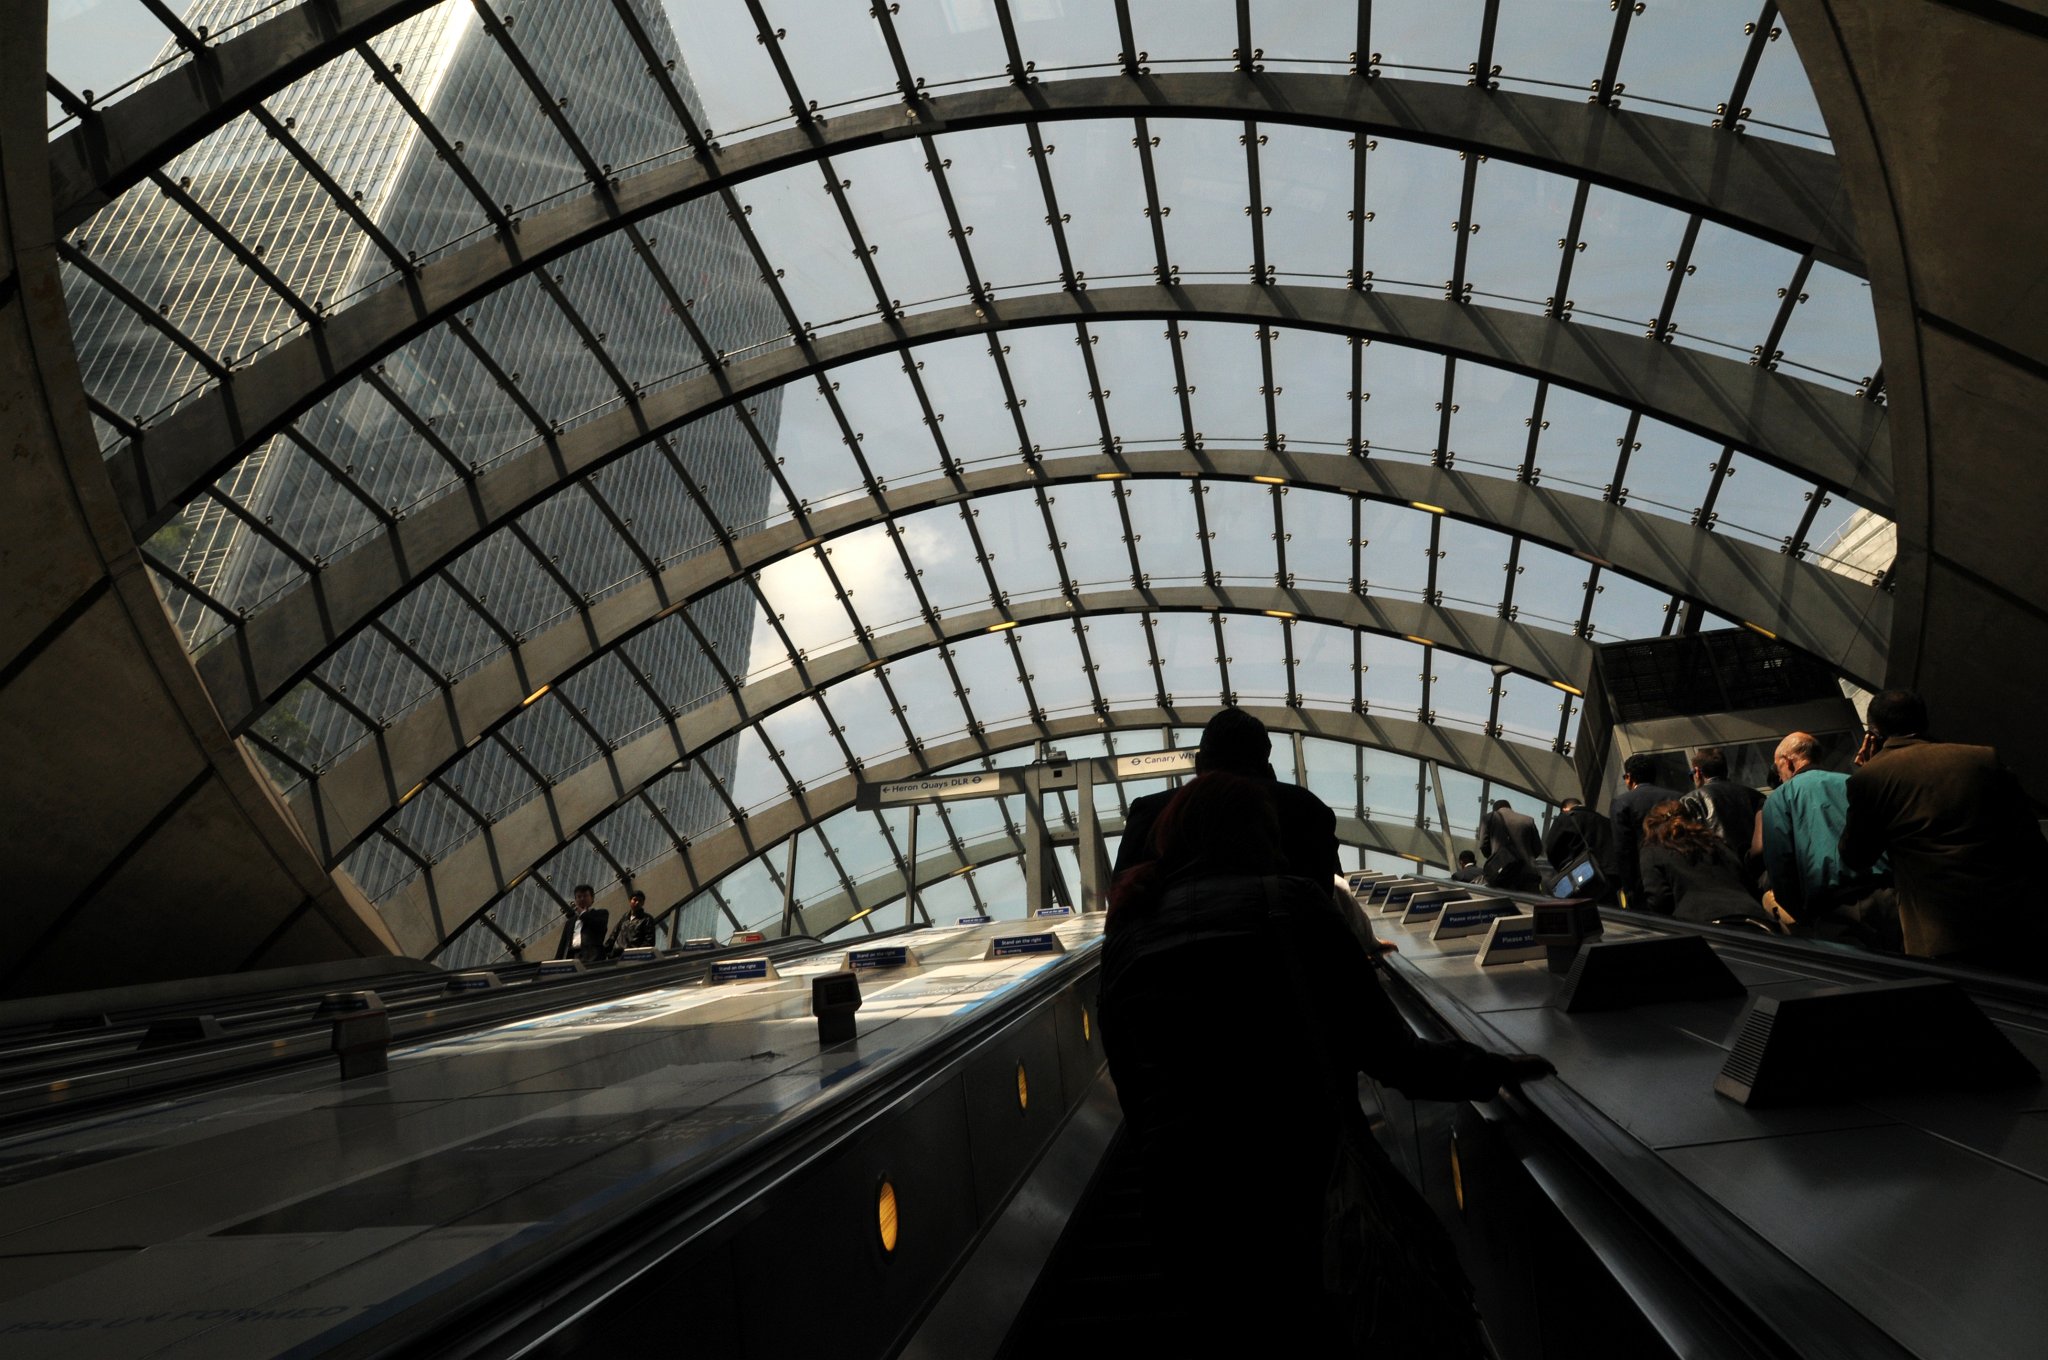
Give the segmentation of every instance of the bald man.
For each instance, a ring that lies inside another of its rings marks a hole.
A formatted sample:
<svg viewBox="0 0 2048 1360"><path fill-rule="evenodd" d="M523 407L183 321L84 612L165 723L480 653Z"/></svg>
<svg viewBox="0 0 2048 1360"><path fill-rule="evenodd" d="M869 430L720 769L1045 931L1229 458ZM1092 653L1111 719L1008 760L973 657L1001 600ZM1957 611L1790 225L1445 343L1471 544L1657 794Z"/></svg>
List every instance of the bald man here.
<svg viewBox="0 0 2048 1360"><path fill-rule="evenodd" d="M1901 946L1896 900L1889 886L1889 870L1882 860L1870 870L1850 869L1841 857L1839 843L1848 815L1847 775L1817 767L1822 747L1812 733L1794 732L1780 741L1773 763L1782 785L1765 801L1759 819L1764 863L1771 886L1770 899L1780 920L1796 927L1897 951Z"/></svg>

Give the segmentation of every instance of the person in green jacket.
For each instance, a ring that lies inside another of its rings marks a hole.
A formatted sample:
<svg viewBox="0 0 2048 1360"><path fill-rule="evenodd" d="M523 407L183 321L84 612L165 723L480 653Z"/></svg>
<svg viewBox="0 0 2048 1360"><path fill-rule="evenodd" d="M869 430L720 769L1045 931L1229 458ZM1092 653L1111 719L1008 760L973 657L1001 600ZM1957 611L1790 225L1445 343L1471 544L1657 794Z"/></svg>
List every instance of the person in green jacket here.
<svg viewBox="0 0 2048 1360"><path fill-rule="evenodd" d="M1763 862L1771 888L1765 903L1779 920L1795 930L1896 952L1902 948L1896 898L1890 886L1889 868L1881 858L1870 870L1852 870L1841 858L1839 843L1848 815L1847 775L1817 767L1821 744L1808 732L1795 732L1782 739L1773 758L1781 784L1764 803L1761 813Z"/></svg>

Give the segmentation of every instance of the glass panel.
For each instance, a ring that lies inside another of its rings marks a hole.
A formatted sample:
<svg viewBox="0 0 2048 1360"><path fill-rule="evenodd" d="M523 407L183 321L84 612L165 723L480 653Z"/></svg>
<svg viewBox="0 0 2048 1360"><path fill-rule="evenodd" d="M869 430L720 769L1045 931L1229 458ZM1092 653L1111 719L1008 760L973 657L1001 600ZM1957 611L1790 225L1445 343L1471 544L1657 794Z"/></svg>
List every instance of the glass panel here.
<svg viewBox="0 0 2048 1360"><path fill-rule="evenodd" d="M1601 571L1595 589L1597 593L1593 616L1596 632L1604 639L1633 639L1659 636L1662 631L1669 598L1667 593L1611 571Z"/></svg>
<svg viewBox="0 0 2048 1360"><path fill-rule="evenodd" d="M745 5L704 5L685 0L659 0L669 27L691 35L679 76L699 97L702 119L713 136L732 141L738 133L764 123L784 124L792 120L789 100Z"/></svg>
<svg viewBox="0 0 2048 1360"><path fill-rule="evenodd" d="M1003 77L1007 64L1007 54L992 0L945 0L942 4L900 6L890 15L910 67L929 90L952 85L972 77Z"/></svg>
<svg viewBox="0 0 2048 1360"><path fill-rule="evenodd" d="M1255 615L1222 615L1231 684L1239 703L1285 703L1290 692L1283 622Z"/></svg>
<svg viewBox="0 0 2048 1360"><path fill-rule="evenodd" d="M1383 710L1402 717L1412 716L1420 706L1421 648L1407 642L1374 634L1360 634L1360 642L1364 652L1364 686L1367 703L1376 711Z"/></svg>
<svg viewBox="0 0 2048 1360"><path fill-rule="evenodd" d="M1352 566L1350 497L1323 493L1290 486L1281 501L1284 516L1286 564L1291 584L1341 590L1349 589Z"/></svg>
<svg viewBox="0 0 2048 1360"><path fill-rule="evenodd" d="M794 780L807 786L846 773L845 758L833 737L825 714L816 703L800 702L789 706L763 718L759 726L764 739L776 749Z"/></svg>
<svg viewBox="0 0 2048 1360"><path fill-rule="evenodd" d="M1007 364L1034 450L1050 455L1069 450L1100 450L1103 436L1076 334L1063 327L1013 331L1004 338Z"/></svg>
<svg viewBox="0 0 2048 1360"><path fill-rule="evenodd" d="M1721 448L1710 441L1663 422L1646 417L1638 424L1637 451L1632 453L1625 480L1624 492L1628 506L1672 518L1690 519L1701 506L1714 467L1721 457Z"/></svg>
<svg viewBox="0 0 2048 1360"><path fill-rule="evenodd" d="M1365 264L1379 287L1394 286L1430 294L1440 293L1451 277L1455 242L1453 225L1460 215L1463 164L1458 152L1382 137L1368 155L1366 202L1369 222L1365 229ZM1461 64L1471 59L1469 52L1460 58ZM1376 22L1375 41L1380 41Z"/></svg>
<svg viewBox="0 0 2048 1360"><path fill-rule="evenodd" d="M851 180L844 191L892 303L912 307L942 299L959 299L969 291L956 243L949 236L950 228L921 142L889 143L835 159L834 168L843 181ZM999 278L1011 278L1009 261L994 261ZM980 262L984 272L992 266L989 261Z"/></svg>
<svg viewBox="0 0 2048 1360"><path fill-rule="evenodd" d="M1495 305L1510 297L1540 309L1553 293L1559 268L1560 242L1567 234L1577 185L1570 178L1501 160L1490 160L1480 165L1475 182L1472 222L1479 228L1468 236L1466 277L1477 300Z"/></svg>
<svg viewBox="0 0 2048 1360"><path fill-rule="evenodd" d="M804 325L822 331L869 316L878 307L877 295L858 259L834 201L824 190L821 170L814 166L801 166L734 186L736 195L746 210L746 220L771 263L797 317ZM839 173L847 178L858 158L848 156Z"/></svg>
<svg viewBox="0 0 2048 1360"><path fill-rule="evenodd" d="M117 96L124 86L158 64L182 55L167 31L139 0L51 0L48 17L48 71L74 95L94 104ZM69 121L54 98L46 95L46 121L54 128Z"/></svg>
<svg viewBox="0 0 2048 1360"><path fill-rule="evenodd" d="M798 0L766 0L762 7L803 96L816 108L827 109L896 98L896 74L879 28L864 6L803 3Z"/></svg>
<svg viewBox="0 0 2048 1360"><path fill-rule="evenodd" d="M1046 499L1052 502L1062 551L1071 579L1085 588L1099 586L1124 587L1129 579L1129 558L1122 540L1123 527L1107 484L1093 483L1064 487Z"/></svg>
<svg viewBox="0 0 2048 1360"><path fill-rule="evenodd" d="M1142 569L1149 582L1160 585L1200 583L1205 569L1198 532L1194 498L1203 482L1149 481L1119 482L1118 488L1130 516Z"/></svg>
<svg viewBox="0 0 2048 1360"><path fill-rule="evenodd" d="M1494 678L1487 663L1460 655L1441 648L1431 650L1433 681L1429 698L1436 721L1471 731L1484 731L1489 716Z"/></svg>
<svg viewBox="0 0 2048 1360"><path fill-rule="evenodd" d="M1630 103L1652 102L1654 113L1700 121L1713 118L1716 106L1727 99L1749 40L1744 28L1755 16L1750 6L1668 4L1651 6L1636 15L1630 27L1619 73L1620 84L1629 86Z"/></svg>
<svg viewBox="0 0 2048 1360"><path fill-rule="evenodd" d="M1721 484L1715 506L1719 529L1774 550L1784 547L1798 524L1813 489L1811 483L1752 458L1737 454Z"/></svg>
<svg viewBox="0 0 2048 1360"><path fill-rule="evenodd" d="M1374 457L1400 457L1407 460L1428 459L1437 445L1441 417L1435 407L1443 392L1443 357L1392 343L1369 343L1363 358L1365 405L1363 416L1364 438Z"/></svg>
<svg viewBox="0 0 2048 1360"><path fill-rule="evenodd" d="M1428 79L1442 79L1462 83L1468 75L1478 47L1483 0L1378 0L1373 9L1372 42L1389 73Z"/></svg>
<svg viewBox="0 0 2048 1360"><path fill-rule="evenodd" d="M1814 97L1811 86L1781 15L1775 22L1776 35L1768 41L1750 87L1747 106L1753 113L1748 125L1752 134L1771 137L1822 150L1830 150L1825 124Z"/></svg>
<svg viewBox="0 0 2048 1360"><path fill-rule="evenodd" d="M1167 212L1164 224L1169 260L1186 277L1247 278L1254 257L1249 226L1244 123L1198 119L1153 119L1148 126L1158 145L1152 152L1160 203Z"/></svg>
<svg viewBox="0 0 2048 1360"><path fill-rule="evenodd" d="M1444 518L1439 525L1439 535L1436 584L1444 605L1492 615L1501 603L1510 538L1494 530Z"/></svg>
<svg viewBox="0 0 2048 1360"><path fill-rule="evenodd" d="M822 549L863 626L885 635L920 617L921 609L888 526L878 525L830 540ZM944 563L951 555L952 540L940 532L947 525L943 513L906 520L899 527L904 546L920 569Z"/></svg>
<svg viewBox="0 0 2048 1360"><path fill-rule="evenodd" d="M816 550L783 559L759 571L759 589L787 633L790 645L804 653L821 655L847 640L854 629L845 607L825 571L821 554ZM762 650L773 642L772 633L765 638L757 634L755 641L756 665Z"/></svg>
<svg viewBox="0 0 2048 1360"><path fill-rule="evenodd" d="M1275 488L1238 482L1206 481L1201 484L1215 571L1222 581L1269 586L1276 582L1278 565L1275 550Z"/></svg>
<svg viewBox="0 0 2048 1360"><path fill-rule="evenodd" d="M1229 62L1238 46L1234 5L1228 0L1130 0L1131 27L1139 47L1154 64L1191 64L1213 66Z"/></svg>
<svg viewBox="0 0 2048 1360"><path fill-rule="evenodd" d="M1294 678L1295 690L1304 700L1330 707L1349 707L1354 695L1354 646L1351 631L1343 628L1324 626L1304 621L1289 626L1296 659Z"/></svg>
<svg viewBox="0 0 2048 1360"><path fill-rule="evenodd" d="M1795 306L1780 348L1785 357L1779 366L1790 376L1847 391L1863 387L1881 364L1868 282L1832 267L1816 263L1808 275L1802 301Z"/></svg>
<svg viewBox="0 0 2048 1360"><path fill-rule="evenodd" d="M1496 31L1495 61L1501 68L1506 82L1552 84L1568 90L1588 90L1600 76L1616 19L1609 7L1594 0L1521 0L1501 8Z"/></svg>
<svg viewBox="0 0 2048 1360"><path fill-rule="evenodd" d="M1687 220L1684 214L1631 196L1595 186L1588 194L1580 240L1584 246L1573 265L1569 296L1579 319L1614 329L1647 331L1659 311L1668 274L1664 263L1676 257Z"/></svg>
<svg viewBox="0 0 2048 1360"><path fill-rule="evenodd" d="M1069 5L1060 0L1011 0L1009 7L1017 32L1019 46L1027 62L1042 79L1063 68L1114 64L1122 50L1114 10L1111 5ZM977 8L988 0L960 0Z"/></svg>
<svg viewBox="0 0 2048 1360"><path fill-rule="evenodd" d="M1357 15L1351 7L1340 5L1301 5L1289 0L1252 0L1250 7L1252 39L1266 70L1304 69L1338 74L1348 69L1350 55L1357 41Z"/></svg>
<svg viewBox="0 0 2048 1360"><path fill-rule="evenodd" d="M1539 482L1554 489L1595 496L1603 496L1612 481L1628 419L1627 410L1612 403L1554 385L1546 391L1535 464Z"/></svg>
<svg viewBox="0 0 2048 1360"><path fill-rule="evenodd" d="M1361 552L1361 576L1373 594L1392 595L1406 599L1419 599L1427 585L1430 516L1424 513L1370 501L1363 506L1362 525L1365 542Z"/></svg>
<svg viewBox="0 0 2048 1360"><path fill-rule="evenodd" d="M1563 691L1520 675L1509 674L1498 681L1501 692L1500 721L1510 740L1519 740L1535 746L1548 747L1555 741L1562 709L1570 699Z"/></svg>
<svg viewBox="0 0 2048 1360"><path fill-rule="evenodd" d="M1024 662L1032 694L1040 710L1051 716L1065 716L1091 710L1094 697L1087 670L1070 623L1057 622L1015 630L1013 635ZM1021 705L995 711L1015 713L1021 711Z"/></svg>
<svg viewBox="0 0 2048 1360"><path fill-rule="evenodd" d="M1568 631L1575 627L1583 607L1587 583L1594 567L1565 553L1524 540L1518 555L1513 598L1518 618L1526 624Z"/></svg>
<svg viewBox="0 0 2048 1360"><path fill-rule="evenodd" d="M1058 591L1061 581L1058 563L1050 548L1044 511L1036 491L1025 490L979 499L971 505L936 512L971 517L1002 590L1018 600L1038 598ZM1063 493L1071 496L1085 493L1082 488Z"/></svg>
<svg viewBox="0 0 2048 1360"><path fill-rule="evenodd" d="M831 686L823 695L832 720L851 740L857 737L860 753L866 759L893 757L904 749L903 729L877 671L867 671L850 677Z"/></svg>
<svg viewBox="0 0 2048 1360"><path fill-rule="evenodd" d="M1054 150L1050 163L1074 268L1092 280L1132 279L1151 281L1157 262L1146 220L1142 170L1133 143L1134 125L1124 120L1072 122L1048 125L1042 133Z"/></svg>
<svg viewBox="0 0 2048 1360"><path fill-rule="evenodd" d="M983 282L1008 286L1041 285L1058 280L1060 272L1053 236L1044 220L1043 201L1023 130L1014 126L949 133L935 140L940 156L950 162L946 177Z"/></svg>
<svg viewBox="0 0 2048 1360"><path fill-rule="evenodd" d="M1744 357L1768 335L1799 261L1796 254L1710 222L1701 223L1687 276L1683 283L1674 314L1683 341L1728 357Z"/></svg>
<svg viewBox="0 0 2048 1360"><path fill-rule="evenodd" d="M1304 743L1304 754L1307 771L1307 787L1332 807L1340 817L1355 816L1360 805L1360 790L1357 749L1347 744L1311 738Z"/></svg>
<svg viewBox="0 0 2048 1360"><path fill-rule="evenodd" d="M952 677L938 652L928 652L891 663L882 669L914 733L922 742L931 743L963 731L967 721ZM864 757L869 746L901 742L900 730L879 729L857 732L856 754ZM1000 691L1015 689L1014 669L987 691L991 697L1000 697ZM962 683L971 691L975 680L963 674ZM962 647L958 645L950 649L957 659Z"/></svg>
<svg viewBox="0 0 2048 1360"><path fill-rule="evenodd" d="M1268 429L1261 387L1262 365L1255 328L1201 323L1188 326L1182 346L1198 438L1211 447L1261 447ZM1276 340L1276 364L1281 361Z"/></svg>
<svg viewBox="0 0 2048 1360"><path fill-rule="evenodd" d="M1222 688L1217 663L1217 639L1212 617L1205 614L1161 614L1155 616L1153 635L1170 701L1191 704L1216 702Z"/></svg>
<svg viewBox="0 0 2048 1360"><path fill-rule="evenodd" d="M1518 475L1527 446L1537 381L1480 363L1458 362L1455 372L1449 452L1459 470L1512 477Z"/></svg>
<svg viewBox="0 0 2048 1360"><path fill-rule="evenodd" d="M1182 442L1183 424L1172 353L1159 322L1115 322L1089 326L1097 373L1103 386L1115 436L1127 447L1178 447Z"/></svg>
<svg viewBox="0 0 2048 1360"><path fill-rule="evenodd" d="M1276 393L1275 404L1279 435L1291 446L1304 446L1339 451L1349 446L1354 401L1351 365L1353 345L1346 337L1291 329L1274 341Z"/></svg>
<svg viewBox="0 0 2048 1360"><path fill-rule="evenodd" d="M999 371L989 356L990 338L976 337L921 346L914 351L914 359L927 393L938 413L946 443L955 460L968 464L1013 460L1020 454L1020 437L1001 384Z"/></svg>
<svg viewBox="0 0 2048 1360"><path fill-rule="evenodd" d="M1151 665L1146 633L1150 625L1138 615L1096 616L1085 623L1091 657L1097 666L1096 679L1106 701L1112 704L1156 702L1157 693L1155 674Z"/></svg>

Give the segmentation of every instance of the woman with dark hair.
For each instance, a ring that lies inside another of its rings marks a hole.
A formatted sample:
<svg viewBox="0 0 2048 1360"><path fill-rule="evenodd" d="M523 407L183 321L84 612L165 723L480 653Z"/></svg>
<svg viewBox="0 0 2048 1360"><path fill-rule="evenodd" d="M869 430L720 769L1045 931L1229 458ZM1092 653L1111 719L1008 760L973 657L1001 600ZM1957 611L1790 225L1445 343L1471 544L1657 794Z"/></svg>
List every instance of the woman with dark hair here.
<svg viewBox="0 0 2048 1360"><path fill-rule="evenodd" d="M1146 1219L1162 1273L1176 1291L1176 1318L1204 1341L1257 1337L1267 1351L1312 1345L1338 1353L1463 1357L1484 1355L1468 1290L1447 1237L1425 1204L1378 1149L1357 1100L1361 1070L1418 1098L1479 1099L1552 1069L1540 1058L1494 1054L1462 1042L1422 1042L1399 1018L1327 883L1282 876L1282 839L1268 782L1213 770L1187 784L1160 815L1153 832L1158 858L1126 873L1113 884L1102 970L1101 1018L1106 1051L1141 1171Z"/></svg>
<svg viewBox="0 0 2048 1360"><path fill-rule="evenodd" d="M1751 917L1769 925L1762 909L1747 889L1741 861L1720 834L1687 814L1684 805L1676 799L1658 803L1644 817L1640 864L1644 888L1643 908L1680 919L1705 923L1733 917Z"/></svg>

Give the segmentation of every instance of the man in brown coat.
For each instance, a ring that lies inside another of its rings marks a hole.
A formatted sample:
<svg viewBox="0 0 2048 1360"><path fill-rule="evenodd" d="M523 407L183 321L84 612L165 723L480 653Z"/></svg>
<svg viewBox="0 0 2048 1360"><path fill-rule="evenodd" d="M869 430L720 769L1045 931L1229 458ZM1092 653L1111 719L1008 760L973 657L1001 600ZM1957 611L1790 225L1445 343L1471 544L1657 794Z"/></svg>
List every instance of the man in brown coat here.
<svg viewBox="0 0 2048 1360"><path fill-rule="evenodd" d="M1906 953L2001 971L2048 972L2039 950L2048 940L2048 843L2018 782L1998 764L1994 748L1928 740L1925 702L1909 691L1887 690L1871 699L1858 769L1847 782L1848 812L1839 850L1845 867L1861 871L1888 855L1894 872Z"/></svg>

